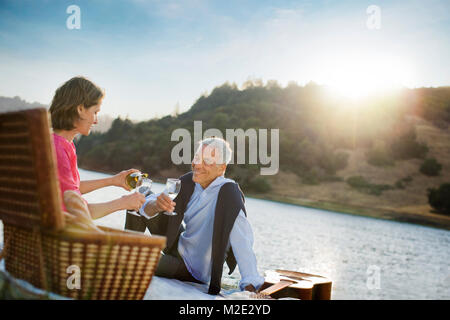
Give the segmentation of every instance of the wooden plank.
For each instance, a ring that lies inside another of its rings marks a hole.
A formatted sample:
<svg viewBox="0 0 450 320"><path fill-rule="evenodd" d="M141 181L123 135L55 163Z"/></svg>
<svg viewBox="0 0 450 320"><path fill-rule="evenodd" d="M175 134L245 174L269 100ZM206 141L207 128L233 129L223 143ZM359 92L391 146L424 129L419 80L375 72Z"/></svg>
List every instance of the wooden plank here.
<svg viewBox="0 0 450 320"><path fill-rule="evenodd" d="M331 297L331 281L325 277L317 275L286 270L272 270L266 272L265 282L261 288L261 291L277 289L270 296L276 299L289 297L304 300L329 300ZM290 284L286 283L290 280Z"/></svg>
<svg viewBox="0 0 450 320"><path fill-rule="evenodd" d="M305 280L310 281L314 284L313 289L312 298L315 300L331 300L332 282L327 278L322 276L299 272L279 269L275 270L281 274L281 275L286 276L293 279Z"/></svg>
<svg viewBox="0 0 450 320"><path fill-rule="evenodd" d="M261 291L260 292L261 294L266 295L271 295L295 283L295 281L286 280L282 280L268 287Z"/></svg>

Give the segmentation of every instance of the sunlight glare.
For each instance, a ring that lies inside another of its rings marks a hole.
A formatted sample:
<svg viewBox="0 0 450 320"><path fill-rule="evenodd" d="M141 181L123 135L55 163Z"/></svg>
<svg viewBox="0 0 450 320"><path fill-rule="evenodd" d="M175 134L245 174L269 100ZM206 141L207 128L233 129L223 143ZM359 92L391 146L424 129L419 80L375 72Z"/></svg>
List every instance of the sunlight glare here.
<svg viewBox="0 0 450 320"><path fill-rule="evenodd" d="M389 90L410 84L412 81L411 69L405 61L393 57L379 56L374 57L358 55L348 55L341 57L335 57L331 60L326 61L322 66L323 71L321 77L322 82L328 86L336 94L355 100L369 96L373 94Z"/></svg>

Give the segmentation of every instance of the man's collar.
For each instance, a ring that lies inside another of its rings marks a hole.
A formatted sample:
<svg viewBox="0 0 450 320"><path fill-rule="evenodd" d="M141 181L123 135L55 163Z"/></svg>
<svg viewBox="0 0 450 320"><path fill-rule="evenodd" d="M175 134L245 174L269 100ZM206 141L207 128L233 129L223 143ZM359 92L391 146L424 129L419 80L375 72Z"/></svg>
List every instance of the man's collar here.
<svg viewBox="0 0 450 320"><path fill-rule="evenodd" d="M208 192L215 189L220 186L227 182L232 181L232 180L226 178L222 175L223 176L219 176L210 183L207 188L203 189L203 188L199 183L195 183L196 187L196 188L200 188L201 191L206 191Z"/></svg>

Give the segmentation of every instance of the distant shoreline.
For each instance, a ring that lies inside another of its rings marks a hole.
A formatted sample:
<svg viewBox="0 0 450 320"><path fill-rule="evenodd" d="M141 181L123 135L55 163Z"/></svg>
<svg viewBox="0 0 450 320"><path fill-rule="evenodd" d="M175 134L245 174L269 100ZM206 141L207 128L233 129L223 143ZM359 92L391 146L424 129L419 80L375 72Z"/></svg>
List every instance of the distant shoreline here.
<svg viewBox="0 0 450 320"><path fill-rule="evenodd" d="M450 231L450 218L444 215L432 214L434 215L416 214L403 212L399 212L392 210L386 210L374 208L360 207L346 204L317 200L302 199L275 194L261 194L246 192L247 197L278 202L280 203L289 204L310 208L319 209L338 213L354 215L399 222L403 222L441 229ZM80 169L107 174L116 174L103 170L94 170L80 167ZM163 178L152 176L152 180L157 183L165 184L165 179Z"/></svg>
<svg viewBox="0 0 450 320"><path fill-rule="evenodd" d="M397 212L392 210L386 210L375 208L357 207L357 206L318 200L313 200L301 199L273 194L257 194L247 193L246 195L250 197L265 200L275 201L276 202L329 211L338 213L354 215L399 222L403 222L446 230L450 230L450 217L435 215L427 216L423 214L417 214L401 212Z"/></svg>

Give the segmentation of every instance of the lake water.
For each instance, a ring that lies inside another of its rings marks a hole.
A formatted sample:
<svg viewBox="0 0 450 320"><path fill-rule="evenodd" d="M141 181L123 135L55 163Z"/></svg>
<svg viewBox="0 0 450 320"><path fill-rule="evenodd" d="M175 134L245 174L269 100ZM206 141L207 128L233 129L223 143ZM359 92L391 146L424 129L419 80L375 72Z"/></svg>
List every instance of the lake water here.
<svg viewBox="0 0 450 320"><path fill-rule="evenodd" d="M333 282L332 299L450 299L450 232L433 228L338 213L263 200L246 198L246 207L249 220L252 226L255 240L254 249L257 259L259 272L263 275L266 270L281 268L323 275L330 278ZM127 193L124 189L109 187L84 195L89 202L100 202L112 200ZM125 211L114 213L97 220L97 224L123 229L125 218ZM103 178L105 174L80 169L81 180ZM231 276L225 275L223 282L229 285L237 285L240 275L237 268ZM155 183L152 189L155 193L163 190L163 185Z"/></svg>

